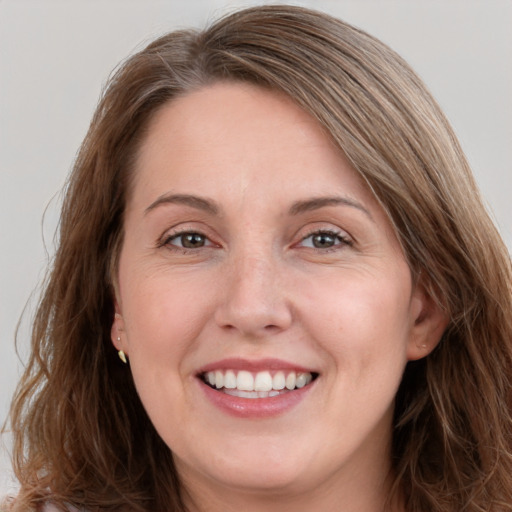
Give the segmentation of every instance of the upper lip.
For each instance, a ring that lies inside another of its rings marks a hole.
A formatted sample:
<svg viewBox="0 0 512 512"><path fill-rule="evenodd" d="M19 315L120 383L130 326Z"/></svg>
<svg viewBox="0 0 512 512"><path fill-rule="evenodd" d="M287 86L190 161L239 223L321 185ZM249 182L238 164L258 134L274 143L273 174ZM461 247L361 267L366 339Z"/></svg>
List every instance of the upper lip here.
<svg viewBox="0 0 512 512"><path fill-rule="evenodd" d="M313 369L291 362L273 358L256 359L252 360L240 358L227 358L210 363L200 368L198 372L198 375L217 370L244 370L252 372L256 372L268 370L283 370L294 371L304 373L318 373Z"/></svg>

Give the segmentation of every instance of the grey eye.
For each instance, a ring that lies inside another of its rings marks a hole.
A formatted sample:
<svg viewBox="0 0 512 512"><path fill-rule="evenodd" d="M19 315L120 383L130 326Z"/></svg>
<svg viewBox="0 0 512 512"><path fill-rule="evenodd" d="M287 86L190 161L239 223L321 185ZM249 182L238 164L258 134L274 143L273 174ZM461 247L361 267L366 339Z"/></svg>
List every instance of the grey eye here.
<svg viewBox="0 0 512 512"><path fill-rule="evenodd" d="M327 249L344 244L348 243L343 236L337 233L329 231L318 231L320 232L313 233L307 236L301 241L301 246L318 249Z"/></svg>
<svg viewBox="0 0 512 512"><path fill-rule="evenodd" d="M337 241L337 237L330 233L319 233L311 236L312 245L316 248L327 248L331 247L335 245Z"/></svg>

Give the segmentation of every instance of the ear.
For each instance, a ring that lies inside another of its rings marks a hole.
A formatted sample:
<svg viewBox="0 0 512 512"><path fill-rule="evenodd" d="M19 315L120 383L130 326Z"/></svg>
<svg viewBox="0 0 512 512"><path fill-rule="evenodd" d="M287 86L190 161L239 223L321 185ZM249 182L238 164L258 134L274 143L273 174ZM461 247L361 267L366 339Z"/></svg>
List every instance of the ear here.
<svg viewBox="0 0 512 512"><path fill-rule="evenodd" d="M437 302L433 299L431 295L427 294L424 288L418 283L413 293L411 300L411 319L410 334L407 349L407 357L408 361L421 359L432 352L439 342L449 322L448 315Z"/></svg>
<svg viewBox="0 0 512 512"><path fill-rule="evenodd" d="M124 320L120 310L119 304L116 298L114 301L115 311L114 317L111 329L111 340L114 346L118 351L122 350L127 354L125 331Z"/></svg>

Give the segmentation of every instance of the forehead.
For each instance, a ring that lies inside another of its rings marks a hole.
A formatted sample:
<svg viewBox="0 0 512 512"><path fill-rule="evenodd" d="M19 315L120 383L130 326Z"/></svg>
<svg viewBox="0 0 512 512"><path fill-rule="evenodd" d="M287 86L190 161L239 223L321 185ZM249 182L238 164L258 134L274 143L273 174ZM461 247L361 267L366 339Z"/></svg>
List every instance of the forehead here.
<svg viewBox="0 0 512 512"><path fill-rule="evenodd" d="M334 153L338 151L328 135L313 118L282 93L265 89L249 84L237 82L220 82L188 93L173 100L158 110L151 120L139 155L144 159L151 152L164 146L175 151L193 151L202 147L212 151L220 147L222 151L232 153L237 150L258 147L260 152L266 149L277 153L302 145L309 147L329 147ZM279 131L279 139L273 136ZM169 146L173 139L177 142Z"/></svg>
<svg viewBox="0 0 512 512"><path fill-rule="evenodd" d="M283 186L293 180L298 187L303 184L304 193L310 192L313 184L320 194L326 191L321 189L345 183L361 194L368 195L369 191L347 160L318 122L283 94L247 84L224 82L208 86L179 97L160 108L150 122L136 160L135 187L151 188L152 184L170 187L190 186L199 187L213 181L234 188L237 184L246 188L264 183L281 183Z"/></svg>

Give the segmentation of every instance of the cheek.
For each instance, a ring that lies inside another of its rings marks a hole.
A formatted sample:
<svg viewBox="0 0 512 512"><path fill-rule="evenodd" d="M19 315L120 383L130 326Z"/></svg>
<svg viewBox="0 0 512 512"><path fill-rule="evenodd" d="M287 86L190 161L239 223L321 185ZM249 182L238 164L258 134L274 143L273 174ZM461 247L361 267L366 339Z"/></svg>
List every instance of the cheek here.
<svg viewBox="0 0 512 512"><path fill-rule="evenodd" d="M144 406L154 425L167 443L172 444L175 436L179 436L181 422L190 407L184 384L190 378L191 362L197 349L199 335L205 324L211 316L211 299L206 290L201 290L201 285L190 277L168 276L163 273L151 275L133 272L123 281L122 298L122 313L124 319L130 366L138 393Z"/></svg>
<svg viewBox="0 0 512 512"><path fill-rule="evenodd" d="M153 275L142 275L138 276L134 273L124 281L125 285L121 291L122 297L122 309L130 358L145 361L152 360L156 366L168 366L171 362L174 366L181 361L180 356L193 348L193 343L204 324L212 315L212 301L204 282L191 276L168 275L164 272L158 272Z"/></svg>
<svg viewBox="0 0 512 512"><path fill-rule="evenodd" d="M308 329L328 353L334 358L337 365L358 365L361 372L365 367L378 361L397 359L401 365L406 359L406 351L409 329L409 305L410 289L408 278L402 275L400 279L390 277L395 274L380 276L358 273L340 272L338 276L316 282L310 289L307 302L302 308L306 313Z"/></svg>

